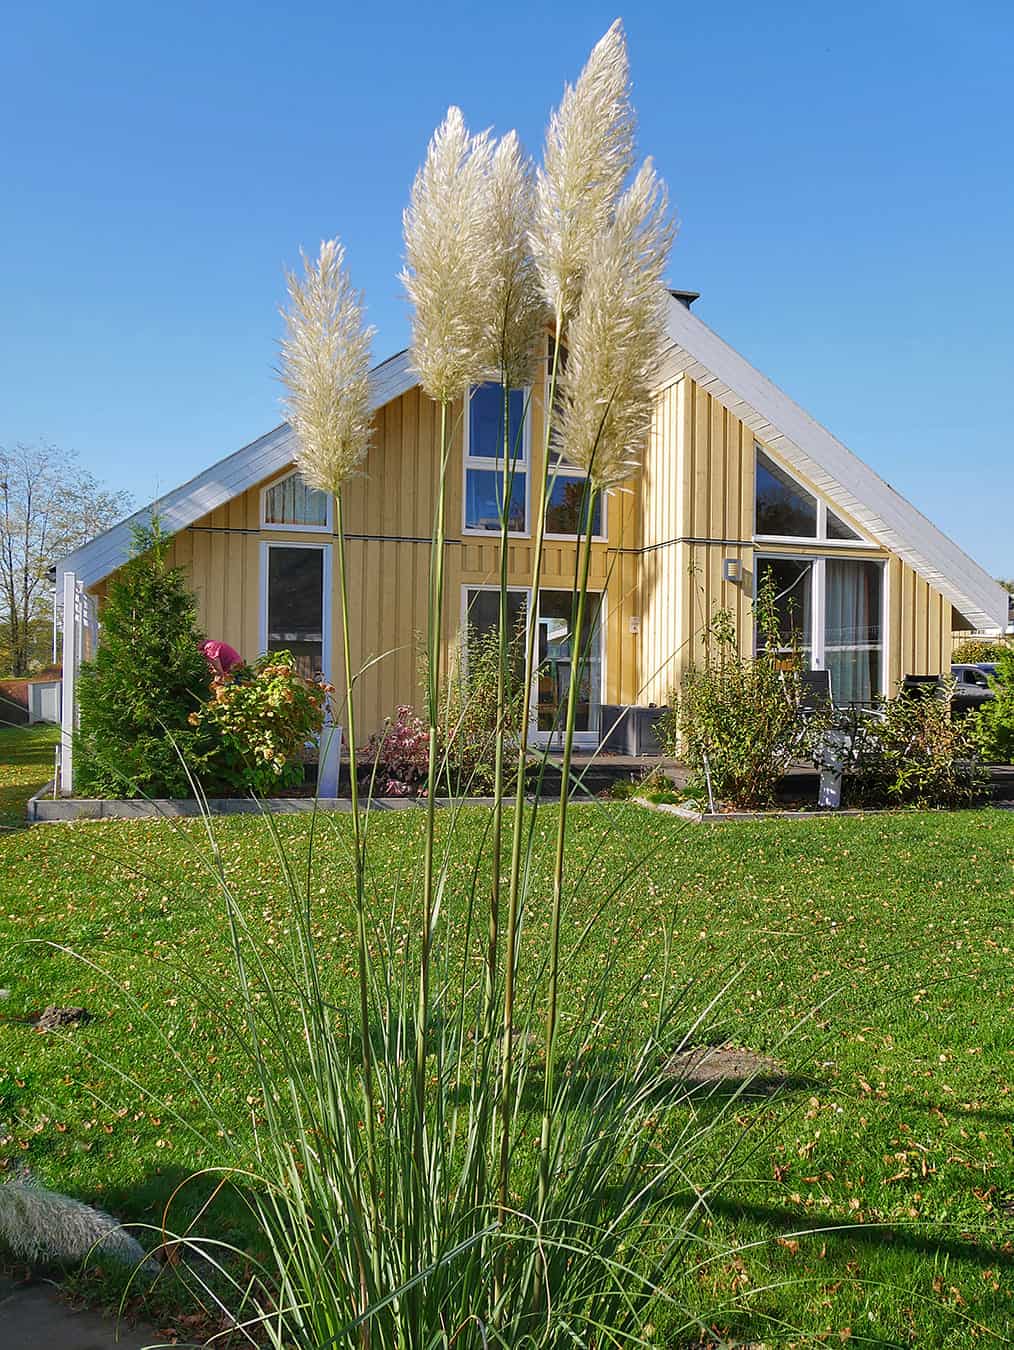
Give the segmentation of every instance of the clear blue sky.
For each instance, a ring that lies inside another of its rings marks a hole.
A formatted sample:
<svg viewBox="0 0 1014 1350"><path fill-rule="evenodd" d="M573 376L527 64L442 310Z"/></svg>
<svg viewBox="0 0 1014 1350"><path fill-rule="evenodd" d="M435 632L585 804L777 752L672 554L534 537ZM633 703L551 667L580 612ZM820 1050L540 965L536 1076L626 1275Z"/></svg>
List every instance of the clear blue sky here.
<svg viewBox="0 0 1014 1350"><path fill-rule="evenodd" d="M561 3L402 5L200 3L84 5L65 1L9 7L4 20L0 158L0 444L43 439L77 451L94 473L146 502L279 422L275 367L283 268L326 235L340 234L378 330L377 360L406 345L407 317L399 286L401 208L432 128L455 101L473 127L517 128L531 151L540 148L546 114L617 11L627 23L643 153L653 153L683 221L671 268L672 284L702 292L698 313L994 572L1013 575L1014 436L1010 405L1014 382L1014 19L1009 0L894 0L838 6L734 0L708 5Z"/></svg>

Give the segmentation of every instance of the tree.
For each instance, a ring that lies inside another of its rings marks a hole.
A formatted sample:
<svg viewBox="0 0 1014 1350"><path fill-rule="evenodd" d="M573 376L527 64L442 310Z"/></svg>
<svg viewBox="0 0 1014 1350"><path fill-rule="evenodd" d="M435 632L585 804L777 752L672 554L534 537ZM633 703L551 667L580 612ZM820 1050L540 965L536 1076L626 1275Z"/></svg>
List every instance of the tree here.
<svg viewBox="0 0 1014 1350"><path fill-rule="evenodd" d="M114 523L130 510L131 499L128 493L109 489L78 463L76 454L43 444L36 446L19 444L10 449L0 448L0 645L12 676L23 676L45 656L47 620L52 614L52 599L47 574L52 564Z"/></svg>
<svg viewBox="0 0 1014 1350"><path fill-rule="evenodd" d="M200 647L196 600L179 568L167 563L171 537L162 532L156 519L151 527L134 529L133 557L111 581L102 613L102 637L94 661L82 665L79 690L80 734L77 746L76 788L89 795L174 797L191 795L181 756L194 769L200 756L191 717L210 696L211 669Z"/></svg>

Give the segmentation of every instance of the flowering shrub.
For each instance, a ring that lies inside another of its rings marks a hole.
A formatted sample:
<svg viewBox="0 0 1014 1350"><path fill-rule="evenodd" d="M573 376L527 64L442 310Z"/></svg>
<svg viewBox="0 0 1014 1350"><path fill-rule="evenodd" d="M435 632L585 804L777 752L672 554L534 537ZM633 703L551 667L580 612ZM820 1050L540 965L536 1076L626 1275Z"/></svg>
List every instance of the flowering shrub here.
<svg viewBox="0 0 1014 1350"><path fill-rule="evenodd" d="M428 728L409 705L399 705L395 717L386 719L382 732L371 737L366 751L374 764L380 796L401 797L417 794L426 780L428 763Z"/></svg>
<svg viewBox="0 0 1014 1350"><path fill-rule="evenodd" d="M321 730L326 698L333 688L308 681L297 672L292 654L284 651L262 655L252 667L241 667L212 681L212 698L188 717L205 747L200 768L202 779L210 789L237 788L262 794L278 788L298 785L303 781L302 749L307 740Z"/></svg>
<svg viewBox="0 0 1014 1350"><path fill-rule="evenodd" d="M951 659L954 663L963 664L993 663L998 661L1001 654L1014 652L1014 646L1002 639L971 638L964 641L954 648Z"/></svg>

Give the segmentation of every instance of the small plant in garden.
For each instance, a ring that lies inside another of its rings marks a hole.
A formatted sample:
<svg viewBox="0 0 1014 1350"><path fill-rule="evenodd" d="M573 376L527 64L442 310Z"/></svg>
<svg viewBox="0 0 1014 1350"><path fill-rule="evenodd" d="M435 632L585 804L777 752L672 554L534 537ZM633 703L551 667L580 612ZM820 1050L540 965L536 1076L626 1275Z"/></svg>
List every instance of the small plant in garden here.
<svg viewBox="0 0 1014 1350"><path fill-rule="evenodd" d="M281 787L300 786L303 781L303 750L308 741L321 733L325 700L331 687L307 680L297 672L294 657L287 650L263 655L252 665L214 678L211 698L188 717L188 724L195 729L202 752L196 766L205 790L233 789L265 795Z"/></svg>
<svg viewBox="0 0 1014 1350"><path fill-rule="evenodd" d="M880 703L876 720L870 719L859 725L845 784L846 800L851 803L877 806L908 805L928 807L965 807L981 796L986 781L976 743L975 718L953 718L945 686L944 697L937 689L921 690Z"/></svg>
<svg viewBox="0 0 1014 1350"><path fill-rule="evenodd" d="M397 708L395 717L386 719L383 730L370 738L366 753L376 772L377 789L382 796L403 797L417 794L426 782L429 751L429 735L427 726L409 705L402 705Z"/></svg>
<svg viewBox="0 0 1014 1350"><path fill-rule="evenodd" d="M757 656L743 656L731 611L716 610L702 633L705 655L703 664L686 670L679 689L670 695L669 707L656 728L667 755L683 758L702 790L709 789L714 800L745 807L768 807L774 800L778 781L795 758L808 758L810 744L819 731L816 719L808 718L805 726L800 717L799 654L779 633L771 582L763 583L755 607L758 642Z"/></svg>
<svg viewBox="0 0 1014 1350"><path fill-rule="evenodd" d="M1014 763L1014 647L1006 646L996 657L997 674L989 679L995 698L982 706L977 713L969 718L973 740L984 760L990 763L1009 764Z"/></svg>
<svg viewBox="0 0 1014 1350"><path fill-rule="evenodd" d="M76 747L76 788L85 795L128 796L189 796L191 791L183 759L194 765L200 758L199 739L188 718L209 695L211 671L199 647L202 637L197 625L197 604L181 570L168 562L171 537L163 533L157 518L148 527L134 529L132 558L111 581L102 611L102 639L94 661L82 665L79 690L80 732Z"/></svg>

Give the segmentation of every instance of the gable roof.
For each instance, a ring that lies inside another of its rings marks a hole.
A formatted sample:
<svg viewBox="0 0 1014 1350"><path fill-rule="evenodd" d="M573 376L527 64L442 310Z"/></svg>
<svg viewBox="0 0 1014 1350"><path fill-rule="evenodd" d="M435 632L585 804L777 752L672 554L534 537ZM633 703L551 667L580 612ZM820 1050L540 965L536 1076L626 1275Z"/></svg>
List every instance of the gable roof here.
<svg viewBox="0 0 1014 1350"><path fill-rule="evenodd" d="M755 432L756 438L809 481L827 500L852 517L872 539L899 556L980 629L1001 628L1006 624L1007 594L991 576L907 500L723 340L676 298L669 304L668 337L671 344L661 360L660 387L686 374Z"/></svg>
<svg viewBox="0 0 1014 1350"><path fill-rule="evenodd" d="M148 524L156 512L168 532L175 533L295 462L295 437L289 425L285 423L225 458L66 556L57 565L57 583L59 595L64 571L74 571L85 586L91 586L105 578L130 558L133 527ZM410 370L407 349L382 362L371 370L371 407L374 411L414 387L417 382Z"/></svg>
<svg viewBox="0 0 1014 1350"><path fill-rule="evenodd" d="M1003 628L1007 621L1007 594L987 573L902 496L694 315L680 299L670 298L667 347L659 372L660 388L686 373L754 431L757 438L794 468L828 500L852 517L873 540L900 556L978 628ZM295 458L294 435L284 423L71 553L57 565L58 577L72 569L87 587L97 583L129 559L133 526L149 522L155 510L171 532L178 531L291 464ZM371 406L375 410L413 388L417 382L410 369L407 350L377 365L371 373Z"/></svg>

